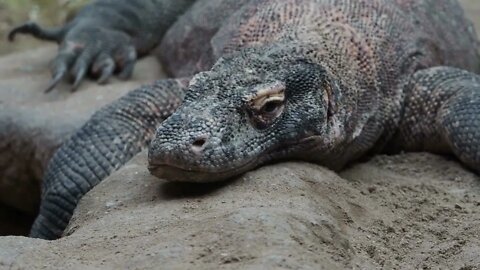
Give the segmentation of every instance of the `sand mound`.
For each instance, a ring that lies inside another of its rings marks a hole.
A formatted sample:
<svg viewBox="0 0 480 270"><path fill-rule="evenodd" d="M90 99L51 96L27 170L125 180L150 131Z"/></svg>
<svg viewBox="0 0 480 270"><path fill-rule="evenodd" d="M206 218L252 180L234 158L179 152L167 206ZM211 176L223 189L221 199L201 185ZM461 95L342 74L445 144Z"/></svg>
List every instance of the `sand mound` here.
<svg viewBox="0 0 480 270"><path fill-rule="evenodd" d="M87 194L81 202L67 231L67 237L51 242L21 237L0 237L0 266L29 269L42 266L48 269L81 268L112 268L125 267L135 269L151 268L176 269L182 268L213 269L222 266L226 268L266 269L275 268L298 269L388 268L401 269L478 269L480 265L480 178L464 170L457 162L429 154L409 154L390 157L379 156L366 163L356 165L338 175L317 165L305 163L283 163L258 169L230 182L213 185L198 185L171 183L150 176L146 168L146 154L142 153Z"/></svg>

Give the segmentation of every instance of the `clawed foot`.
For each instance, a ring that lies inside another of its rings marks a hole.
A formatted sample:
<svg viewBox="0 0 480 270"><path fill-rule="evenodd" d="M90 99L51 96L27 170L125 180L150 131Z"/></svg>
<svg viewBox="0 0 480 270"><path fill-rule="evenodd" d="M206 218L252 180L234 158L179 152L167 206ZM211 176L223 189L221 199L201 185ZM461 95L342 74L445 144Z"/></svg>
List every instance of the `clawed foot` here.
<svg viewBox="0 0 480 270"><path fill-rule="evenodd" d="M11 30L8 36L9 41L14 41L17 34L29 34L39 39L55 41L60 44L59 52L52 62L51 67L52 78L44 92L47 93L54 89L64 77L65 78L69 73L73 79L72 91L77 90L86 75L90 74L97 78L98 84L105 84L114 73L118 72L118 77L122 79L130 79L137 59L137 53L131 37L127 34L123 32L95 25L78 23L58 28L46 29L33 22L28 22Z"/></svg>

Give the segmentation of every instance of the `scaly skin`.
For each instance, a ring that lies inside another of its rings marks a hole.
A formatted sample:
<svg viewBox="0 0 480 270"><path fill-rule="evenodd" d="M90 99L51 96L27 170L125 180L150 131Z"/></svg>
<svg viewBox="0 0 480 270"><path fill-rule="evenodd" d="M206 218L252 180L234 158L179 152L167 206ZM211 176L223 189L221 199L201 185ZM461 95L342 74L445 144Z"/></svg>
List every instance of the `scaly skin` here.
<svg viewBox="0 0 480 270"><path fill-rule="evenodd" d="M133 91L106 107L95 113L90 120L57 151L50 162L45 173L42 191L42 199L39 214L33 225L30 236L38 238L54 239L60 236L67 225L80 198L112 172L128 161L143 148L148 145L154 134L156 127L177 108L183 98L188 79L160 80L149 86L145 86Z"/></svg>
<svg viewBox="0 0 480 270"><path fill-rule="evenodd" d="M173 76L188 76L196 74L190 82L182 105L159 126L149 148L149 167L152 174L173 181L218 181L240 174L268 162L291 159L312 161L336 170L365 155L381 151L424 150L456 154L464 164L477 171L480 164L480 118L479 77L472 72L479 72L478 42L471 24L466 20L458 3L452 0L248 0L243 1L221 0L198 0L170 28L163 39L160 58ZM32 237L57 238L66 224L73 208L81 196L111 171L94 177L87 173L102 163L97 160L129 152L125 159L111 160L113 169L126 162L140 147L128 152L111 145L130 145L141 136L128 140L119 137L119 144L100 139L90 124L111 125L109 115L130 106L127 100L113 104L102 115L93 119L69 141L55 155L46 174L41 215L47 212L32 230ZM148 107L124 111L127 116L117 121L118 125L129 127L141 120L138 116L149 111ZM61 154L66 148L71 153L83 148L87 140L96 153ZM105 129L103 133L112 136L120 135L118 131ZM65 200L52 198L50 190L55 190ZM85 176L81 178L68 177L69 170ZM144 133L127 127L123 134ZM86 160L86 166L76 168L78 159ZM96 179L94 183L83 186L91 177Z"/></svg>

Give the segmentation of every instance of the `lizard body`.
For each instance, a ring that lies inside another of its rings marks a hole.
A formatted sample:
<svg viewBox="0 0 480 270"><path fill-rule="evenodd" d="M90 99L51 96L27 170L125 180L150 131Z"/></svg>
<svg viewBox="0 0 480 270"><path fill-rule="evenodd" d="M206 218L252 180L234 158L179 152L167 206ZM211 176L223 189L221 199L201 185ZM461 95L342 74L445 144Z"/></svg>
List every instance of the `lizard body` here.
<svg viewBox="0 0 480 270"><path fill-rule="evenodd" d="M129 37L128 25L137 25L148 35L132 43L138 55L153 46L139 46L134 44L160 44L159 57L174 79L162 80L133 91L95 114L90 121L62 146L52 159L46 171L40 213L32 229L31 236L52 239L60 236L81 197L111 172L125 163L144 147L149 146L149 167L152 174L174 181L218 181L237 175L266 163L285 159L308 160L338 171L349 163L371 153L405 150L455 154L465 165L478 172L480 163L480 77L474 73L480 71L479 44L471 23L467 21L457 0L438 0L198 0L179 7L157 33L128 16L117 22L100 24L106 30L116 29ZM147 2L160 9L174 5L173 1L145 1L135 6L124 1L99 1L90 5L109 10L135 10L135 14L143 14L150 22L152 17L164 22L157 14L145 9ZM75 20L79 25L93 18L83 12ZM73 42L88 48L89 38L74 41L78 35L72 34ZM61 45L61 51L77 55L82 53ZM88 62L72 65L77 74L79 64L85 71ZM59 73L58 66L53 72L55 85ZM107 35L99 40L109 40L111 36Z"/></svg>

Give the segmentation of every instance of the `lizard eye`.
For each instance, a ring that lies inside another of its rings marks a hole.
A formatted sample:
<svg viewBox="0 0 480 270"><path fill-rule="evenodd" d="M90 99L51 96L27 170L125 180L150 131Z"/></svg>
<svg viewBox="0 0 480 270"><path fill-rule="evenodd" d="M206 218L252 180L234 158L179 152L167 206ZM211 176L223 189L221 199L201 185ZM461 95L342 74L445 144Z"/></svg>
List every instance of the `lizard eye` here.
<svg viewBox="0 0 480 270"><path fill-rule="evenodd" d="M283 113L285 105L285 88L284 84L276 82L272 84L259 86L252 96L249 97L248 102L248 109L247 111L251 121L254 126L259 129L264 129L270 125Z"/></svg>
<svg viewBox="0 0 480 270"><path fill-rule="evenodd" d="M266 117L277 117L282 112L284 104L284 100L282 99L274 98L270 98L266 100L263 106L258 110L258 114L260 114Z"/></svg>
<svg viewBox="0 0 480 270"><path fill-rule="evenodd" d="M261 112L264 114L273 114L277 111L283 106L283 102L275 101L269 101L262 107Z"/></svg>

